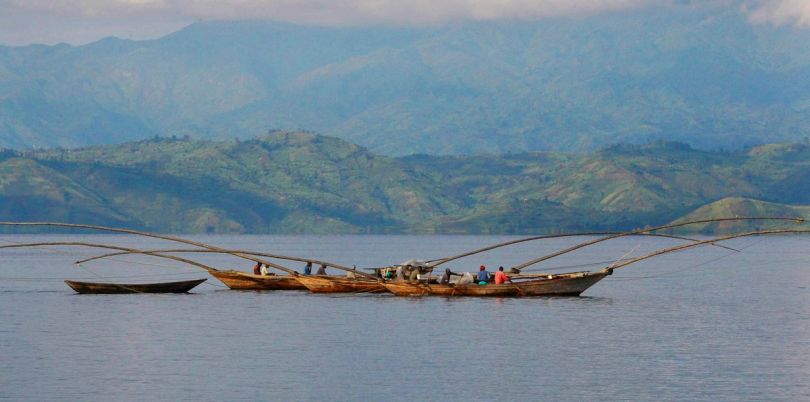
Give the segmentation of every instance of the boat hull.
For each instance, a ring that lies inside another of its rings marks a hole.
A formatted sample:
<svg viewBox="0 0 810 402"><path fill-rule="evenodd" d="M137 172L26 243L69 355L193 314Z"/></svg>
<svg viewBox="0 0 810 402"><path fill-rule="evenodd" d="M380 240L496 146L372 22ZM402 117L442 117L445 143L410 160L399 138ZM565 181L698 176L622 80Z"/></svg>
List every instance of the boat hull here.
<svg viewBox="0 0 810 402"><path fill-rule="evenodd" d="M383 285L392 293L399 296L421 296L425 295L444 296L498 297L560 296L577 296L611 273L607 270L595 272L581 272L555 275L551 278L535 279L497 285L493 284L481 285L476 284L456 285L447 285L399 282L388 282Z"/></svg>
<svg viewBox="0 0 810 402"><path fill-rule="evenodd" d="M88 282L82 282L66 280L65 283L78 293L83 294L120 294L143 293L186 293L207 279L200 279L198 280L159 283L139 284L94 283Z"/></svg>
<svg viewBox="0 0 810 402"><path fill-rule="evenodd" d="M353 279L344 277L326 276L300 276L296 278L312 293L376 293L385 292L386 290L382 283L372 280L366 280L357 278Z"/></svg>
<svg viewBox="0 0 810 402"><path fill-rule="evenodd" d="M518 289L518 296L578 296L586 290L612 273L604 270L597 272L593 272L573 274L569 277L563 277L548 279L533 280L521 282L516 282L515 285ZM491 285L494 286L504 286L502 285Z"/></svg>
<svg viewBox="0 0 810 402"><path fill-rule="evenodd" d="M456 286L452 285L426 284L421 283L397 282L387 282L383 284L388 291L398 296L422 296L426 295L443 296L456 296Z"/></svg>
<svg viewBox="0 0 810 402"><path fill-rule="evenodd" d="M235 290L307 290L307 288L296 279L296 277L289 275L268 275L270 276L255 275L233 270L227 271L209 271L210 274L222 282L229 288Z"/></svg>

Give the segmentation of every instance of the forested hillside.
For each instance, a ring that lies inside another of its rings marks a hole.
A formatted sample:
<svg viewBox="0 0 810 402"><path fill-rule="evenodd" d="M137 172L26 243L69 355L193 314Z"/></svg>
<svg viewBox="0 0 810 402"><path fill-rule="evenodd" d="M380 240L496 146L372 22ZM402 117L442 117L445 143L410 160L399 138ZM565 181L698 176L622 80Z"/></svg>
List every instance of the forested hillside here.
<svg viewBox="0 0 810 402"><path fill-rule="evenodd" d="M624 229L669 222L708 204L730 197L750 198L777 204L810 205L810 146L805 144L770 144L732 152L699 151L681 143L661 142L645 145L616 145L590 154L534 153L464 157L413 156L394 159L338 139L299 132L275 132L250 140L205 141L186 139L158 138L119 145L36 151L7 151L0 153L0 218L4 220L50 220L99 223L170 232L267 233L537 233L593 229ZM697 211L699 215L743 214L738 211L714 207ZM781 205L778 214L803 214L806 209Z"/></svg>

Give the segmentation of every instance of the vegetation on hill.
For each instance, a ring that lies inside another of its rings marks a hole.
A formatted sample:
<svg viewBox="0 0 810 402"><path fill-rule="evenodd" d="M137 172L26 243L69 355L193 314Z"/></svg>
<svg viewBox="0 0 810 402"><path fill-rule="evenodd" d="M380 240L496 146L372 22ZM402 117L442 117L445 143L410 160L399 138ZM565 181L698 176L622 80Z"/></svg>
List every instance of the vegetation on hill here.
<svg viewBox="0 0 810 402"><path fill-rule="evenodd" d="M686 216L695 217L757 214L807 215L807 208L778 204L810 204L810 146L805 144L770 144L732 152L699 151L681 143L659 142L643 145L616 145L590 154L530 153L465 157L417 155L399 158L379 155L343 140L302 132L275 132L250 140L207 141L171 138L157 138L124 144L82 148L0 152L0 220L49 220L97 223L168 232L265 233L541 233L593 230L623 230L661 224Z"/></svg>
<svg viewBox="0 0 810 402"><path fill-rule="evenodd" d="M810 206L800 206L780 204L751 199L736 197L729 197L701 207L677 221L685 221L709 219L717 217L756 217L760 216L810 219ZM781 221L728 221L726 222L717 222L694 225L688 230L709 234L785 228L791 224ZM807 229L803 227L799 229Z"/></svg>

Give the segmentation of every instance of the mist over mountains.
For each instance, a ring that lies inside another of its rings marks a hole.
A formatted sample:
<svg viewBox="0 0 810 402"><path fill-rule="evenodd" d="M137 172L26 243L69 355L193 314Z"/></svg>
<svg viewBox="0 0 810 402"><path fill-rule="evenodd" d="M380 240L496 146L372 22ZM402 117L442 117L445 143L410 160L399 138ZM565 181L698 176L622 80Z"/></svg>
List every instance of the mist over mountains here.
<svg viewBox="0 0 810 402"><path fill-rule="evenodd" d="M16 148L95 145L174 135L204 139L251 138L274 129L302 129L342 138L386 155L431 154L473 154L536 151L591 151L616 142L643 143L661 139L681 141L702 149L735 149L752 144L801 140L810 135L810 30L754 24L738 9L693 8L647 9L579 18L546 19L534 22L472 22L420 27L331 28L272 22L201 22L157 40L133 41L109 38L84 46L50 46L0 47L0 146Z"/></svg>

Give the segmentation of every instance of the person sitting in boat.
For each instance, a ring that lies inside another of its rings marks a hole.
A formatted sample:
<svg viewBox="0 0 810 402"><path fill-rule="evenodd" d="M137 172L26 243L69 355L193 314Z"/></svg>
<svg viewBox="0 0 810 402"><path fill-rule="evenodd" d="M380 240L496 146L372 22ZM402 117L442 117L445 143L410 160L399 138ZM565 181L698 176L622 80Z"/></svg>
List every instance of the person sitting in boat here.
<svg viewBox="0 0 810 402"><path fill-rule="evenodd" d="M253 268L253 274L256 275L260 275L260 271L262 264L258 262L257 262L255 266Z"/></svg>
<svg viewBox="0 0 810 402"><path fill-rule="evenodd" d="M500 266L497 272L496 271L494 276L495 282L495 284L502 284L506 282L511 282L511 278L504 273L504 267Z"/></svg>
<svg viewBox="0 0 810 402"><path fill-rule="evenodd" d="M415 266L408 265L406 268L408 269L410 273L409 277L409 281L412 282L418 281L418 276L420 272L419 268Z"/></svg>
<svg viewBox="0 0 810 402"><path fill-rule="evenodd" d="M482 264L479 268L478 277L477 275L478 283L481 285L486 285L489 281L490 277L488 272L486 271L486 267Z"/></svg>
<svg viewBox="0 0 810 402"><path fill-rule="evenodd" d="M318 270L317 269L316 275L327 275L326 272L326 266L325 264L321 264L321 265Z"/></svg>
<svg viewBox="0 0 810 402"><path fill-rule="evenodd" d="M396 269L396 274L397 282L403 282L404 280L404 270L402 266L398 266Z"/></svg>
<svg viewBox="0 0 810 402"><path fill-rule="evenodd" d="M458 274L453 272L448 268L446 268L442 276L439 283L443 285L446 285L450 283L450 279L451 275L461 276L460 275L462 274Z"/></svg>
<svg viewBox="0 0 810 402"><path fill-rule="evenodd" d="M347 271L346 276L349 279L355 279L356 277L356 273L355 275L356 269L356 265L353 265L352 271Z"/></svg>
<svg viewBox="0 0 810 402"><path fill-rule="evenodd" d="M310 261L311 262L307 262L303 272L303 275L311 275L312 269L312 262Z"/></svg>
<svg viewBox="0 0 810 402"><path fill-rule="evenodd" d="M262 264L260 269L260 273L262 276L266 276L269 274L268 269L268 265L264 264Z"/></svg>

